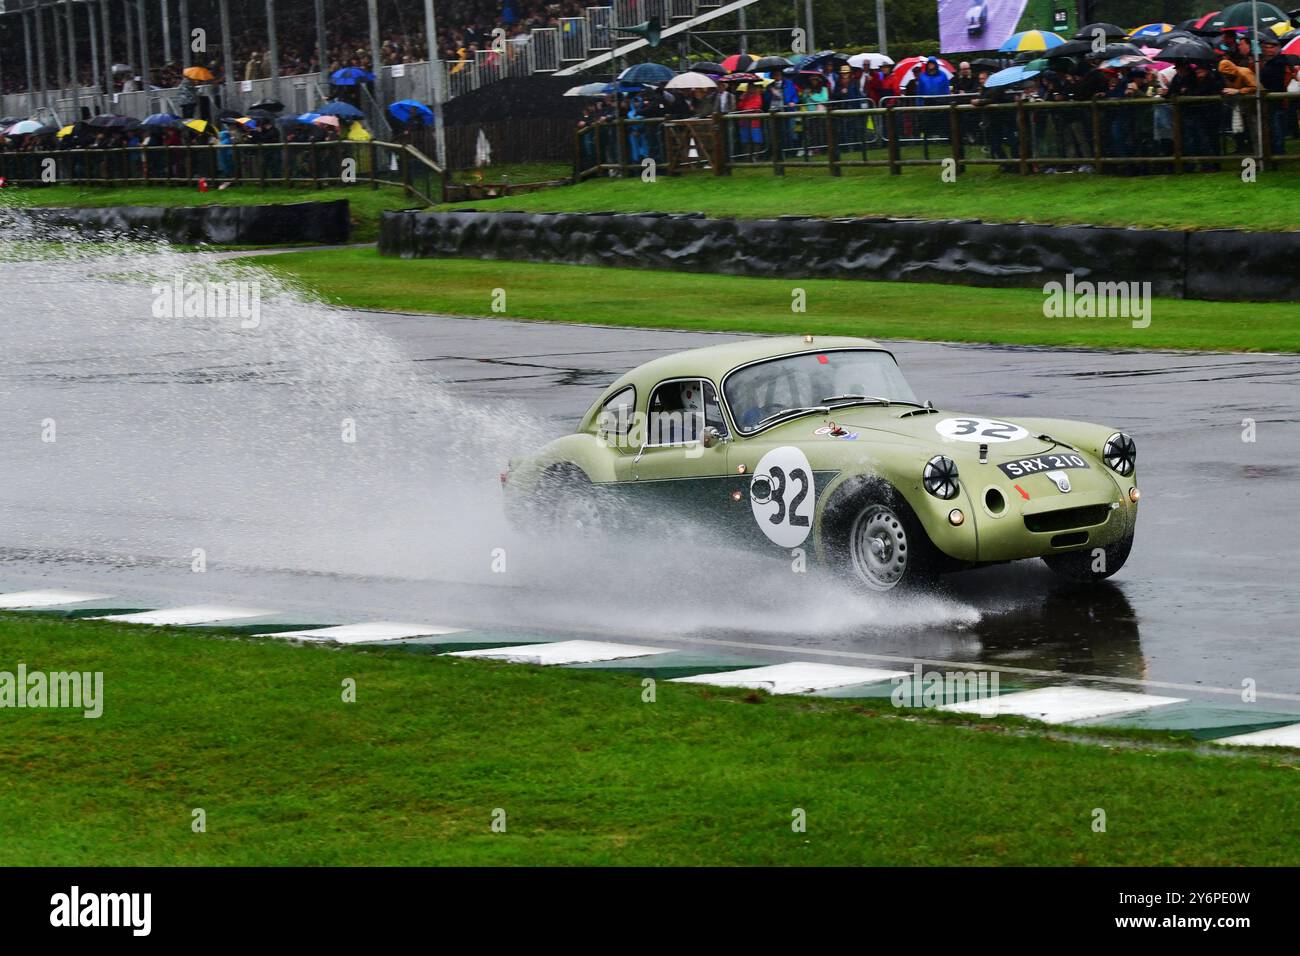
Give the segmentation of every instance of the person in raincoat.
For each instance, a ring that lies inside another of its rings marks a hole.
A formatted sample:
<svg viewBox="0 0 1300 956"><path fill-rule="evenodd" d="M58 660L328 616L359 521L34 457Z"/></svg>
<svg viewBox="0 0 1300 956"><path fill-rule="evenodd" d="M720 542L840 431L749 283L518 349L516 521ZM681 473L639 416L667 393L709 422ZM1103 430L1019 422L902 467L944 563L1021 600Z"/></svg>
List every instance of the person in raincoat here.
<svg viewBox="0 0 1300 956"><path fill-rule="evenodd" d="M1223 81L1223 92L1225 96L1233 97L1231 121L1231 127L1236 137L1238 153L1244 153L1249 149L1258 153L1260 147L1258 117L1253 100L1257 87L1254 71L1248 66L1242 66L1226 58L1219 62L1218 71Z"/></svg>
<svg viewBox="0 0 1300 956"><path fill-rule="evenodd" d="M218 135L219 146L217 150L217 159L219 175L224 178L229 178L233 175L234 162L233 138L229 129L223 127Z"/></svg>

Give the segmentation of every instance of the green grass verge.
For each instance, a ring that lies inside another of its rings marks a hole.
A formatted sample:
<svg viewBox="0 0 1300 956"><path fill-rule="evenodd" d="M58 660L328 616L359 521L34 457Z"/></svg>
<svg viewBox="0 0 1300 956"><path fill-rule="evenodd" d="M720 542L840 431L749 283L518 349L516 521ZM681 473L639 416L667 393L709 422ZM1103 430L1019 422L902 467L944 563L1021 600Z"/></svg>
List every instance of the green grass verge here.
<svg viewBox="0 0 1300 956"><path fill-rule="evenodd" d="M294 188L233 185L226 189L201 193L195 188L157 186L107 187L60 185L43 188L17 188L0 191L0 206L66 207L149 206L254 205L347 199L353 227L351 242L373 242L377 240L380 213L385 210L424 208L422 204L397 187L383 186L376 190L363 183L357 186L316 189L306 186Z"/></svg>
<svg viewBox="0 0 1300 956"><path fill-rule="evenodd" d="M1243 183L1235 172L1131 177L1086 174L1021 176L975 166L951 184L940 181L938 168L909 168L895 178L880 170L846 170L842 177L831 177L823 169L791 167L786 177L775 177L770 170L735 170L729 178L696 172L678 177L659 176L652 184L638 178L590 180L575 186L493 200L459 204L464 208L542 212L701 212L709 216L746 219L794 215L829 217L884 215L900 217L1171 228L1239 228L1263 230L1296 230L1295 197L1300 187L1300 170L1295 167L1261 173L1255 183Z"/></svg>
<svg viewBox="0 0 1300 956"><path fill-rule="evenodd" d="M910 283L768 279L626 269L451 259L405 260L380 256L373 248L296 252L250 260L294 280L329 301L353 307L479 316L490 315L493 289L506 289L507 312L493 317L745 333L841 334L873 337L1062 346L1267 351L1300 351L1300 326L1293 303L1217 303L1193 300L1155 299L1150 327L1136 330L1127 319L1047 319L1042 315L1043 295L1040 291ZM791 313L791 289L806 289L807 314Z"/></svg>
<svg viewBox="0 0 1300 956"><path fill-rule="evenodd" d="M105 704L99 720L66 710L0 710L0 865L869 864L1293 865L1298 861L1291 808L1295 768L1276 755L1213 757L1182 749L1160 752L1129 743L1112 748L1004 732L993 726L899 718L853 701L777 698L659 682L655 703L645 703L639 678L432 657L405 652L340 650L94 622L2 615L0 669L103 671ZM807 833L792 832L793 809L807 811ZM195 807L206 811L206 833L190 830ZM356 680L356 702L341 701L342 681ZM1092 832L1095 807L1106 810L1106 833ZM506 811L506 833L490 829L496 808Z"/></svg>

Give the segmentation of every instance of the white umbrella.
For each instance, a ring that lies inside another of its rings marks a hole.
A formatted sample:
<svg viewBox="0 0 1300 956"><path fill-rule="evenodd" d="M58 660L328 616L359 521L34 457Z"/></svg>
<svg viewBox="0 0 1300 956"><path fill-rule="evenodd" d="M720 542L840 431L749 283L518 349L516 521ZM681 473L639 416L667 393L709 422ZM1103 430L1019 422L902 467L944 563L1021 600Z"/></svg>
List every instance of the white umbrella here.
<svg viewBox="0 0 1300 956"><path fill-rule="evenodd" d="M713 89L717 87L716 82L707 75L696 72L685 72L668 81L665 88L672 89Z"/></svg>
<svg viewBox="0 0 1300 956"><path fill-rule="evenodd" d="M879 53L861 53L849 57L848 64L855 69L877 69L886 64L893 65L895 61L886 55Z"/></svg>

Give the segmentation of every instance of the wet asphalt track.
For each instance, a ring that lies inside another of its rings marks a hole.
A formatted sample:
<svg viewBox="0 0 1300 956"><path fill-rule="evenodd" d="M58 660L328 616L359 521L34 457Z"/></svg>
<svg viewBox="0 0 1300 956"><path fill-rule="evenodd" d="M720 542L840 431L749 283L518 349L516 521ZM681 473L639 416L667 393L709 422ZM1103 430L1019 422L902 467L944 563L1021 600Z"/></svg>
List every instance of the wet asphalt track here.
<svg viewBox="0 0 1300 956"><path fill-rule="evenodd" d="M312 506L334 484L352 482L364 502L420 501L420 474L323 472L304 479L287 464L225 498L231 480L221 462L236 460L232 475L254 473L275 451L240 456L278 425L250 396L279 384L284 362L248 360L240 350L188 348L166 336L113 335L91 320L82 338L66 303L50 302L41 330L58 318L56 351L11 322L0 333L0 590L64 585L112 594L127 608L212 601L275 609L298 621L415 620L671 643L776 660L793 657L869 665L873 658L975 661L1002 666L1228 690L1251 677L1273 708L1300 709L1300 525L1295 504L1300 493L1300 356L1115 353L900 342L890 343L916 393L942 406L994 416L1071 417L1113 424L1137 436L1143 499L1134 554L1113 583L1086 592L1065 588L1037 561L948 577L937 596L859 611L830 588L776 597L752 616L712 591L712 582L690 561L675 595L609 610L605 598L638 590L640 541L605 555L611 574L524 580L464 572L411 552L396 569L377 559L396 540L343 526L308 554L283 545L297 534L320 530ZM538 442L569 429L602 387L627 368L661 354L734 338L724 335L358 313L344 320L368 342L383 341L382 363L428 383L464 402L475 487L505 459L494 437L531 415L525 439ZM215 392L217 410L252 406L258 413L217 434L200 426L204 414L175 409ZM228 526L245 533L244 544L214 555L208 573L192 574L189 546ZM441 441L419 448L422 410L416 407L393 441L438 469ZM130 440L137 416L169 439L158 462ZM59 445L41 445L32 438L47 413L65 422ZM79 437L114 431L92 455L60 460ZM167 455L194 463L191 476L170 472ZM1257 421L1257 442L1242 442L1242 419ZM390 417L401 417L405 393L387 396ZM205 474L219 476L196 497L187 490ZM455 498L431 503L442 513L462 507ZM224 516L216 521L196 503L209 501ZM347 394L337 407L359 408L357 394Z"/></svg>

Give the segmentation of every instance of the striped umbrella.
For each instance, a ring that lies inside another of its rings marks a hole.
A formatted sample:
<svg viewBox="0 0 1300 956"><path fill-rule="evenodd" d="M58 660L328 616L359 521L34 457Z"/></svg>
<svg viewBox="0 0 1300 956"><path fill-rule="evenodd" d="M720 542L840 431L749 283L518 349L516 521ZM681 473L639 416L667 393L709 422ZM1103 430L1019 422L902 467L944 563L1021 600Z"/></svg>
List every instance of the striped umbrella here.
<svg viewBox="0 0 1300 956"><path fill-rule="evenodd" d="M1129 34L1129 39L1154 37L1173 30L1175 24L1160 22L1147 24L1137 28Z"/></svg>
<svg viewBox="0 0 1300 956"><path fill-rule="evenodd" d="M1285 44L1281 49L1281 53L1296 56L1300 56L1300 36L1297 36Z"/></svg>
<svg viewBox="0 0 1300 956"><path fill-rule="evenodd" d="M997 49L1001 52L1044 51L1063 44L1064 40L1054 34L1038 30L1029 30L1014 34Z"/></svg>

